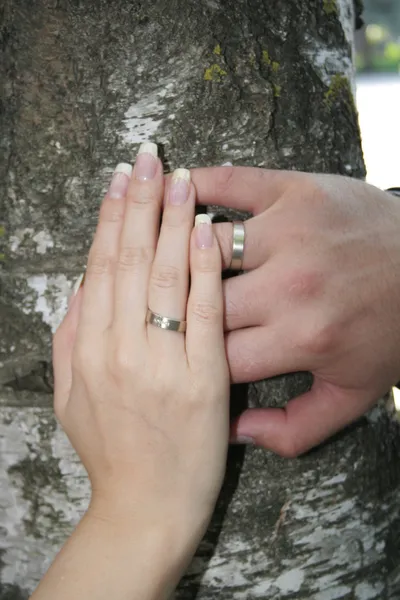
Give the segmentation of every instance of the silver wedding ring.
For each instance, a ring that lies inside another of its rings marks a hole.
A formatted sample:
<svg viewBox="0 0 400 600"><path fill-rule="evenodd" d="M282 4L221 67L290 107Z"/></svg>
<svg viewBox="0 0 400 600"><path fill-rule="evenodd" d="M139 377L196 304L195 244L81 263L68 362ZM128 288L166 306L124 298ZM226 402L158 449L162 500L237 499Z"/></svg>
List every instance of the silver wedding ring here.
<svg viewBox="0 0 400 600"><path fill-rule="evenodd" d="M229 269L232 270L238 271L242 270L243 261L244 255L245 231L244 222L233 222L233 238L232 257Z"/></svg>
<svg viewBox="0 0 400 600"><path fill-rule="evenodd" d="M168 318L161 315L152 311L148 308L146 316L146 322L150 324L165 330L169 330L178 332L183 333L186 331L187 322Z"/></svg>

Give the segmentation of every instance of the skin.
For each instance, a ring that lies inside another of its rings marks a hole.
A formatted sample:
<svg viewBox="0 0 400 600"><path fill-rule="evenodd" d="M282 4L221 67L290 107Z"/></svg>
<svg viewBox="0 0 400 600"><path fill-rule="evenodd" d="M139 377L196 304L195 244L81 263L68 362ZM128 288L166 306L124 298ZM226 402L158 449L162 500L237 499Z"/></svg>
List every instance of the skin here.
<svg viewBox="0 0 400 600"><path fill-rule="evenodd" d="M209 523L223 480L229 436L229 375L224 346L220 250L210 224L202 226L208 228L210 247L200 247L200 228L193 230L195 191L191 184L186 202L180 206L166 202L160 236L158 230L164 187L161 161L157 160L154 179L137 179L136 167L131 179L125 174L127 193L119 197L106 196L101 206L98 225L89 256L84 286L72 300L67 315L54 336L53 357L55 377L55 412L90 476L92 495L89 509L32 596L32 600L110 600L159 600L170 596L187 566ZM145 322L148 305L154 311L176 319L187 319L187 334L163 330ZM189 261L192 288L188 297Z"/></svg>
<svg viewBox="0 0 400 600"><path fill-rule="evenodd" d="M200 204L217 204L254 213L246 223L244 274L221 283L220 271L231 263L232 224L215 224L210 248L199 248L192 230L195 196L193 184L184 206L170 206L170 177L165 191L163 225L157 238L163 191L162 167L158 161L155 180L142 182L132 176L125 199L105 197L89 258L85 284L72 301L69 312L54 337L55 411L87 470L93 488L89 509L31 598L37 600L81 598L122 600L168 598L175 588L208 525L224 476L229 431L228 382L246 382L295 371L311 371L315 379L311 391L289 402L285 409L256 409L245 411L231 427L231 438L253 437L254 442L290 458L304 452L360 416L400 378L398 315L400 311L400 211L397 199L361 182L339 177L238 168L195 169L191 172ZM145 324L146 307L180 320L187 310L187 336L163 331ZM188 302L189 245L191 288Z"/></svg>
<svg viewBox="0 0 400 600"><path fill-rule="evenodd" d="M285 408L248 409L232 424L231 441L250 438L258 445L287 457L295 457L315 446L362 415L400 379L399 345L400 341L400 199L363 182L339 176L277 171L243 167L192 169L192 177L200 204L224 206L253 213L253 217L245 222L246 237L243 269L245 273L224 281L226 347L232 382L248 382L295 371L310 371L314 377L313 389L289 402ZM230 265L232 246L232 224L224 223L213 225L222 252L224 269Z"/></svg>

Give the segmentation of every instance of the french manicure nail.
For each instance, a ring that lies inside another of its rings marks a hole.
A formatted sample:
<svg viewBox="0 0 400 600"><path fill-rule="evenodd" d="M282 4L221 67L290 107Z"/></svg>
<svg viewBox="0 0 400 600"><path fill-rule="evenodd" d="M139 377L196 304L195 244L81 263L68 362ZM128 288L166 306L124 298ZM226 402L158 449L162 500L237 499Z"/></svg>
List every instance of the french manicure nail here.
<svg viewBox="0 0 400 600"><path fill-rule="evenodd" d="M221 165L221 166L225 167L229 166L233 166L234 165L230 162L226 162Z"/></svg>
<svg viewBox="0 0 400 600"><path fill-rule="evenodd" d="M196 244L198 248L203 249L212 247L213 243L213 235L211 222L211 218L206 214L198 214L195 219L195 234Z"/></svg>
<svg viewBox="0 0 400 600"><path fill-rule="evenodd" d="M188 197L190 180L190 171L186 169L182 168L177 168L173 173L171 182L171 186L169 192L169 203L173 205L181 205L185 203Z"/></svg>
<svg viewBox="0 0 400 600"><path fill-rule="evenodd" d="M77 293L81 286L82 285L83 285L86 272L83 272L78 278L74 284L74 285L72 289L72 296L76 296Z"/></svg>
<svg viewBox="0 0 400 600"><path fill-rule="evenodd" d="M136 160L134 173L136 178L143 181L150 180L154 178L157 170L157 165L158 149L156 144L149 142L141 143Z"/></svg>
<svg viewBox="0 0 400 600"><path fill-rule="evenodd" d="M117 199L125 197L132 172L132 166L127 163L119 163L116 168L112 177L108 192L108 196L112 199Z"/></svg>
<svg viewBox="0 0 400 600"><path fill-rule="evenodd" d="M83 285L86 272L86 271L79 276L75 282L72 287L71 292L68 298L68 310L70 309L73 302L81 286L82 285Z"/></svg>

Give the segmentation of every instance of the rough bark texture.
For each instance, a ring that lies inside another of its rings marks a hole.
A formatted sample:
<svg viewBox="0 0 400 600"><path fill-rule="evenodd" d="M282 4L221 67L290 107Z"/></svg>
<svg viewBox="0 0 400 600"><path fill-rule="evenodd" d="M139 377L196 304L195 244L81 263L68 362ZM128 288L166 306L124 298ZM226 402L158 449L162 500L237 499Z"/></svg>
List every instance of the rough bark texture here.
<svg viewBox="0 0 400 600"><path fill-rule="evenodd" d="M162 145L166 168L216 164L229 160L239 164L340 173L363 177L364 171L352 87L352 33L355 16L352 0L143 0L139 2L95 0L1 0L0 9L1 75L2 79L0 183L4 200L1 262L0 465L0 599L25 600L87 504L89 490L84 472L52 414L51 335L64 314L69 283L82 271L93 234L102 192L117 161L132 159L140 142L149 139ZM225 486L210 530L176 596L179 600L226 598L393 600L400 597L399 426L384 404L355 426L303 458L287 461L257 449L232 448ZM281 405L311 385L306 373L236 388L233 393L234 412L246 405Z"/></svg>

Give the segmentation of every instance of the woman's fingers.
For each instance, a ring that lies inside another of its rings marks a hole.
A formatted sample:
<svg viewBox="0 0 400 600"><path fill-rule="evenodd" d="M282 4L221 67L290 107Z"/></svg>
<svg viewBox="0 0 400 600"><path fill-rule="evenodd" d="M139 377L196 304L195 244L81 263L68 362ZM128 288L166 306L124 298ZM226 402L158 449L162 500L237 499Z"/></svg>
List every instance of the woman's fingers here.
<svg viewBox="0 0 400 600"><path fill-rule="evenodd" d="M125 196L127 191L132 170L131 165L123 163L118 165L115 171L108 191L100 208L98 223L90 251L88 256L81 310L81 318L79 322L77 334L78 338L86 339L94 332L100 333L109 327L113 319L114 270L118 255L119 247L119 240L123 223L125 207Z"/></svg>
<svg viewBox="0 0 400 600"><path fill-rule="evenodd" d="M195 189L190 183L190 171L186 169L177 169L174 173L163 213L162 222L156 253L151 272L149 287L148 305L151 311L175 320L185 320L189 280L189 247L190 237L193 226L195 199ZM159 345L180 344L184 349L184 338L181 333L169 332L150 325L148 331L149 340L154 340Z"/></svg>
<svg viewBox="0 0 400 600"><path fill-rule="evenodd" d="M140 147L128 190L126 198L125 216L119 244L119 250L116 267L115 284L114 328L117 334L133 336L140 330L144 331L148 297L148 283L157 243L159 228L160 213L163 188L163 175L161 162L157 157L157 145L152 143L144 143Z"/></svg>
<svg viewBox="0 0 400 600"><path fill-rule="evenodd" d="M303 173L288 171L271 170L249 167L227 167L196 168L191 170L192 180L196 188L198 203L202 205L213 205L223 206L257 214L272 206L286 190L289 186L308 175Z"/></svg>
<svg viewBox="0 0 400 600"><path fill-rule="evenodd" d="M195 227L192 234L190 248L190 262L191 286L187 310L186 352L189 364L192 369L197 371L203 367L214 370L223 368L226 363L223 332L223 306L221 272L221 260L219 248L212 228L211 221L208 215L198 215L196 218Z"/></svg>
<svg viewBox="0 0 400 600"><path fill-rule="evenodd" d="M71 389L72 383L72 356L80 314L83 290L77 281L78 286L73 296L70 297L68 311L53 337L52 350L52 358L54 374L54 406L56 414L59 415L67 403Z"/></svg>
<svg viewBox="0 0 400 600"><path fill-rule="evenodd" d="M247 410L235 420L231 428L231 441L240 441L250 437L256 444L285 457L296 457L317 445L361 416L374 404L375 400L366 396L365 392L356 390L345 390L317 379L310 391L290 401L285 408L253 409Z"/></svg>

